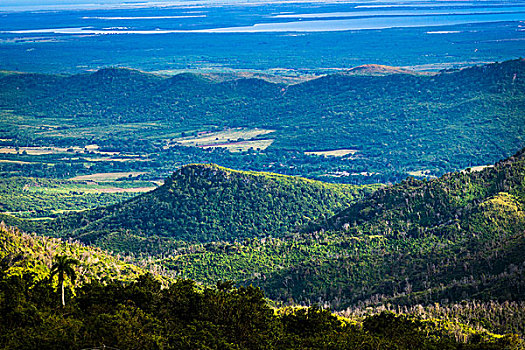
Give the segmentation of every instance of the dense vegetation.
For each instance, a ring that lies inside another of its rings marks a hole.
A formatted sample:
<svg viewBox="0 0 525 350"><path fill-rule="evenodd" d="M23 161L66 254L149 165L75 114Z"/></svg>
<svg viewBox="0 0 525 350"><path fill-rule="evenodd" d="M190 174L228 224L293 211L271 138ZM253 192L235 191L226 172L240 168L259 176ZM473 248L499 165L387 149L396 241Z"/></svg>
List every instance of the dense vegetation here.
<svg viewBox="0 0 525 350"><path fill-rule="evenodd" d="M522 252L525 247L523 231L525 224L525 153L521 151L513 157L478 172L468 171L448 174L438 179L427 181L407 180L399 184L379 190L327 220L306 226L303 231L280 239L256 239L233 244L217 242L178 248L177 253L160 261L178 275L211 283L217 279L232 279L240 283L254 283L262 287L272 299L307 305L317 302L339 309L358 304L371 305L390 302L399 305L458 302L467 299L523 301L525 260Z"/></svg>
<svg viewBox="0 0 525 350"><path fill-rule="evenodd" d="M244 79L216 83L203 76L183 74L168 78L127 69L104 69L94 73L69 76L30 74L6 74L0 77L0 105L4 117L0 134L3 145L12 147L35 146L58 146L75 151L95 142L102 151L118 153L116 159L76 151L45 155L19 154L6 154L3 158L10 162L0 162L0 172L5 175L66 177L78 174L111 171L147 171L152 176L165 176L183 163L210 162L245 170L271 170L275 172L351 183L396 182L406 177L408 173L437 175L475 165L483 165L508 156L524 144L524 60L516 60L433 75L394 74L384 76L332 75L290 86L253 79ZM210 149L210 140L199 142L204 132L228 135L220 145L230 150L245 147L241 152L235 154L223 149ZM336 149L354 150L358 153L338 157L304 154L310 151L327 151ZM255 133L245 138L230 133L237 128L250 131L265 130L266 133ZM181 146L188 138L196 140L190 147Z"/></svg>
<svg viewBox="0 0 525 350"><path fill-rule="evenodd" d="M114 257L96 247L87 247L81 244L54 238L40 236L33 234L27 234L8 227L2 222L0 226L0 270L10 276L30 275L33 282L43 281L49 275L53 262L54 257L60 255L66 255L82 262L77 268L77 283L82 284L95 280L100 281L118 279L124 281L131 281L147 271L127 262Z"/></svg>
<svg viewBox="0 0 525 350"><path fill-rule="evenodd" d="M445 172L502 158L523 145L525 105L524 59L433 75L396 74L381 76L335 74L289 87L251 78L217 83L203 76L184 74L169 78L126 69L104 69L94 73L71 76L5 73L0 76L0 209L0 219L21 229L62 238L45 238L0 226L0 348L58 348L112 346L123 348L384 348L518 348L520 341L515 336L499 337L489 332L524 334L523 317L525 256L525 150L482 170L469 169L433 178ZM332 184L273 173L233 170L214 165L193 164L175 168L196 161L215 162L236 168L305 175L334 182L396 182L408 174L416 175L392 186ZM69 257L80 262L74 269L80 278L52 278L52 265ZM351 319L340 319L316 306L306 309L271 309L262 292L279 305L321 306L337 310ZM172 174L162 186L134 198L124 189L153 187L166 174ZM121 260L83 243L125 253ZM152 278L130 262L166 276ZM64 281L63 305L56 287ZM93 178L75 178L80 174L93 174Z"/></svg>
<svg viewBox="0 0 525 350"><path fill-rule="evenodd" d="M33 218L54 217L61 213L78 210L93 209L100 206L105 206L123 201L132 198L138 194L133 191L134 188L153 188L157 185L150 182L140 181L120 181L99 183L92 181L77 181L57 180L42 178L16 177L0 178L0 211L19 217L29 217Z"/></svg>
<svg viewBox="0 0 525 350"><path fill-rule="evenodd" d="M79 213L72 213L46 225L46 229L59 235L76 238L86 242L103 246L124 252L143 252L145 247L140 247L145 238L159 237L187 241L231 241L255 237L280 236L321 216L331 216L346 205L368 193L378 186L361 186L329 184L302 178L265 173L236 171L214 165L197 165L183 166L166 180L164 185L153 191L119 204ZM158 247L151 254L165 252L168 247Z"/></svg>
<svg viewBox="0 0 525 350"><path fill-rule="evenodd" d="M158 189L121 204L86 212L69 214L43 226L48 233L71 237L122 252L155 255L170 276L188 278L212 285L218 280L230 280L243 285L255 284L263 288L272 299L291 304L309 305L319 303L340 310L359 304L372 305L389 302L398 305L460 302L464 299L522 301L524 260L521 251L525 248L524 179L524 152L520 151L515 156L479 171L466 171L448 174L438 179L420 181L410 178L400 184L382 188L331 217L326 215L359 194L354 187L321 183L305 179L268 174L235 171L215 166L193 165L181 168ZM41 229L29 221L18 222L6 217L9 222L29 230ZM293 229L305 223L301 229L293 234Z"/></svg>
<svg viewBox="0 0 525 350"><path fill-rule="evenodd" d="M106 347L126 349L187 349L204 348L241 349L367 349L373 348L396 349L519 349L523 343L516 335L495 335L481 328L475 329L461 323L436 319L424 319L412 316L386 312L352 320L340 318L318 307L273 309L264 298L262 291L252 286L235 288L229 282L218 282L214 288L202 288L190 280L176 280L163 289L160 282L147 273L135 278L133 282L123 282L122 278L131 278L137 270L127 271L116 278L76 281L75 287L67 288L67 303L61 305L57 281L48 274L50 261L41 249L51 243L61 247L62 252L78 252L80 248L51 239L28 236L0 226L2 241L0 275L0 346L4 349L60 349ZM85 248L77 271L91 273L98 263L93 258L101 254ZM34 266L39 266L44 269L36 274ZM61 255L56 261L67 256Z"/></svg>

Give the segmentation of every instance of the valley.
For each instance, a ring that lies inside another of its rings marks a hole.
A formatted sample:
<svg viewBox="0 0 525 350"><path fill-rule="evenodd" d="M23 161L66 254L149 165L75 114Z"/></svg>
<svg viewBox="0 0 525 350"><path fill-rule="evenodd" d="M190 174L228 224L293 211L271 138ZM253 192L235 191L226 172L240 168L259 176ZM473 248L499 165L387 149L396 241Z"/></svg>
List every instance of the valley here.
<svg viewBox="0 0 525 350"><path fill-rule="evenodd" d="M189 165L182 168L156 190L116 205L63 215L51 221L29 221L3 215L3 221L30 231L63 237L53 238L25 234L1 224L2 268L0 272L0 298L12 292L4 287L16 285L18 289L37 288L18 310L34 305L41 317L49 317L52 292L51 281L45 278L53 255L61 252L80 258L82 282L76 282L76 294L68 296L76 316L56 319L48 323L61 322L71 333L79 332L65 323L76 319L84 325L83 341L94 343L103 340L124 345L137 334L133 330L123 339L122 325L146 329L139 343L151 348L151 328L163 336L155 340L177 345L182 334L196 336L192 343L214 344L221 337L234 337L249 349L263 340L273 348L321 347L329 341L341 342L336 348L365 348L371 344L408 348L411 344L423 348L446 346L450 348L519 349L524 342L517 335L523 335L523 259L525 216L524 187L525 149L513 156L483 170L450 173L433 180L408 179L396 185L373 187L331 184L277 174L235 171L213 165ZM80 311L95 299L98 314L115 319L120 330L103 334L92 323L97 314ZM110 300L125 308L122 297L137 304L125 312L145 312L139 319L120 316L106 303ZM248 326L259 330L285 323L284 328L277 333L238 337L238 330ZM3 344L23 343L20 332L31 325L18 321L18 329L10 328L10 338L0 338ZM204 339L193 332L216 326L223 329L220 335ZM59 341L53 329L45 327L34 331L56 345ZM278 226L305 215L311 216L302 225ZM178 313L181 308L191 308L192 328L186 328L188 317ZM168 329L150 323L153 319L171 320ZM301 331L294 327L309 327L311 337L295 338ZM245 231L256 223L270 225L260 231ZM169 222L170 211L186 219L179 222ZM337 318L319 307L338 311L345 318ZM120 252L115 258L94 245ZM176 323L178 328L175 338L165 339ZM199 235L185 235L181 222ZM173 302L178 306L167 314L162 310ZM265 208L274 208L276 199L285 206L274 211ZM347 209L336 210L338 201L346 203ZM262 290L272 299L271 306L263 298ZM191 199L190 208L184 208L184 197ZM15 316L11 311L1 316L8 320ZM237 320L231 312L244 314ZM490 332L518 334L501 336ZM191 221L193 215L200 219L200 223ZM238 198L229 202L229 193ZM101 299L99 292L111 294ZM144 300L140 293L149 293Z"/></svg>
<svg viewBox="0 0 525 350"><path fill-rule="evenodd" d="M170 1L118 2L6 0L0 6L0 349L339 349L344 350L394 349L525 350L525 61L523 53L525 8L519 1L268 1Z"/></svg>
<svg viewBox="0 0 525 350"><path fill-rule="evenodd" d="M523 142L523 59L430 75L415 75L397 71L384 75L334 74L294 85L277 84L254 78L215 82L203 75L184 74L168 77L127 69L105 69L92 73L70 76L6 73L0 80L0 97L4 122L0 131L0 174L56 178L70 178L99 173L127 172L137 174L144 180L158 180L166 177L180 166L190 163L213 163L240 170L267 171L334 182L364 184L397 182L409 176L429 177L489 163L511 155ZM483 149L474 145L484 139Z"/></svg>

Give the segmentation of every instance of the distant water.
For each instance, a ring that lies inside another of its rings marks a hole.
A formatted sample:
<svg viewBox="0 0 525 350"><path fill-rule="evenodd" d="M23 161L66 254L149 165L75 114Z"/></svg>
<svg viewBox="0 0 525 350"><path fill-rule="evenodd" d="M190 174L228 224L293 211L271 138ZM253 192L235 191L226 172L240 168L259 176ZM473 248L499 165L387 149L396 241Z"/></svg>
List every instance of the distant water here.
<svg viewBox="0 0 525 350"><path fill-rule="evenodd" d="M332 12L324 13L320 12L306 13L294 13L278 14L272 17L277 18L330 18L355 17L397 16L421 16L444 15L456 15L463 14L467 15L484 14L488 14L517 13L525 11L525 6L513 6L497 7L477 8L473 7L469 8L445 8L433 9L423 8L403 9L405 10L391 9L387 10L377 9L372 11L368 10L367 11L359 10L359 6L355 6L354 11L342 12Z"/></svg>
<svg viewBox="0 0 525 350"><path fill-rule="evenodd" d="M48 72L79 72L107 66L124 66L163 72L187 70L212 70L219 71L251 69L271 72L275 69L291 69L290 74L317 73L368 63L407 66L424 69L439 69L523 57L525 52L525 1L486 0L478 1L402 0L277 0L273 1L251 0L186 0L182 1L104 0L0 0L0 69Z"/></svg>
<svg viewBox="0 0 525 350"><path fill-rule="evenodd" d="M215 2L211 6L188 9L187 2L168 2L161 2L168 7L151 7L127 9L127 5L140 6L136 3L125 3L123 8L107 10L108 9L47 12L27 12L5 13L0 24L0 32L16 34L29 34L44 33L77 35L128 34L208 33L303 32L320 32L413 27L429 27L476 23L487 23L525 20L525 7L520 3L495 2L469 3L433 3L419 2L413 5L396 1L373 5L360 3L321 3L313 5L307 2L260 6L260 1L250 5L238 3L228 6ZM274 12L282 6L291 11ZM326 12L327 9L344 9L345 11ZM84 4L70 4L67 6L87 6ZM139 3L143 6L154 3ZM195 5L201 2L190 2Z"/></svg>
<svg viewBox="0 0 525 350"><path fill-rule="evenodd" d="M311 32L359 30L412 27L428 27L476 23L483 23L525 20L525 11L514 13L472 14L456 15L422 15L387 17L376 17L345 19L317 20L269 23L258 23L248 26L200 29L188 29L176 30L170 29L140 30L131 30L127 27L113 27L97 29L92 27L49 28L3 31L7 33L20 34L29 34L42 33L95 35L110 34L157 34L180 33L244 33L267 32ZM197 18L206 16L187 16L184 18ZM121 17L120 19L130 20L129 18Z"/></svg>
<svg viewBox="0 0 525 350"><path fill-rule="evenodd" d="M525 20L525 11L521 13L461 15L427 16L406 16L382 18L367 18L336 20L323 20L279 23L263 23L245 27L235 27L204 30L198 32L219 33L238 33L261 32L309 32L332 31L362 30L411 27L423 27L453 25L472 23L482 23Z"/></svg>

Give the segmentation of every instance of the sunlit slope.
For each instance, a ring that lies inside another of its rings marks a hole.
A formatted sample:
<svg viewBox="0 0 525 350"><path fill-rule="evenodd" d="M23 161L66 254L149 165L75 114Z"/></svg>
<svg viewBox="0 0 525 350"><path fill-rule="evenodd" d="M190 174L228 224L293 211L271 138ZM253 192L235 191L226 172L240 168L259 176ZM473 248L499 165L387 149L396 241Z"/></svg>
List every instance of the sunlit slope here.
<svg viewBox="0 0 525 350"><path fill-rule="evenodd" d="M88 243L101 244L110 240L116 242L114 247L125 251L126 247L118 247L119 236L133 236L147 238L154 236L187 241L195 241L234 240L254 237L281 236L299 226L319 217L331 215L378 186L361 186L329 184L302 178L268 173L237 171L214 165L195 164L182 167L167 179L164 185L153 191L119 204L65 216L48 225L49 230L64 236L74 237Z"/></svg>
<svg viewBox="0 0 525 350"><path fill-rule="evenodd" d="M79 265L75 267L77 271L77 278L75 282L80 285L93 281L117 280L130 282L147 271L132 264L123 261L96 247L87 247L78 243L59 239L39 236L35 234L28 234L6 225L2 222L0 226L0 268L2 272L11 275L33 274L33 279L37 281L47 278L56 256L63 255L79 260Z"/></svg>
<svg viewBox="0 0 525 350"><path fill-rule="evenodd" d="M217 279L233 279L241 283L254 283L261 286L274 299L304 303L322 302L337 308L343 308L361 302L371 303L390 302L405 304L459 301L466 299L501 300L523 300L523 278L525 258L521 252L525 249L525 168L524 151L479 172L468 171L448 174L441 178L429 181L408 180L394 186L383 188L332 217L304 227L302 232L285 239L256 240L239 244L209 244L198 249L180 249L178 254L161 261L179 274L208 282Z"/></svg>

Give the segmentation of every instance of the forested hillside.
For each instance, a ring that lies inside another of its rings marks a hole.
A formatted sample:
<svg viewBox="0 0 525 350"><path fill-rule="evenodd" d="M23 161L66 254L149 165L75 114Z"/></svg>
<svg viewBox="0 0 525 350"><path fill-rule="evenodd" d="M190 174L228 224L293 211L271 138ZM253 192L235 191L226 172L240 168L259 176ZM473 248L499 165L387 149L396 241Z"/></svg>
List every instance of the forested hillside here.
<svg viewBox="0 0 525 350"><path fill-rule="evenodd" d="M443 318L431 318L385 312L363 317L342 318L318 307L273 309L259 289L253 286L234 288L231 283L218 282L214 287L202 287L190 280L165 281L164 287L150 274L137 275L140 269L128 267L100 251L73 245L53 239L30 236L0 225L0 348L5 349L70 349L74 348L171 349L218 348L227 349L323 349L328 346L333 349L368 349L372 348L421 349L520 349L523 343L515 334L497 335L479 327L475 329L463 323ZM51 272L65 256L78 277L73 279L74 274L68 274L64 306L60 302L60 283Z"/></svg>
<svg viewBox="0 0 525 350"><path fill-rule="evenodd" d="M91 73L68 76L4 72L0 74L0 295L0 348L84 348L110 346L120 348L333 349L521 349L524 343L514 335L500 336L490 332L524 334L525 254L525 60L521 59L426 75L374 66L322 77L291 86L257 79L214 81L211 76L184 74L168 77L129 69L107 68ZM58 274L57 267L69 261L72 275ZM321 308L325 307L349 318L340 318Z"/></svg>
<svg viewBox="0 0 525 350"><path fill-rule="evenodd" d="M193 162L211 162L239 169L275 172L346 183L398 182L409 174L416 176L438 176L451 171L495 162L524 146L524 125L525 61L520 59L431 75L408 74L402 71L380 76L335 74L293 85L277 84L255 79L216 82L205 76L186 74L166 77L128 69L107 68L93 73L70 76L31 74L5 74L0 77L0 107L4 122L0 126L0 144L7 147L0 163L0 173L8 175L63 177L112 171L140 171L159 178L170 173L182 164ZM31 147L51 147L56 155L36 153Z"/></svg>
<svg viewBox="0 0 525 350"><path fill-rule="evenodd" d="M6 276L14 276L31 275L31 280L35 283L43 281L49 275L53 262L54 257L61 255L66 255L81 262L77 267L77 276L76 283L82 284L94 281L101 281L117 279L124 281L132 281L147 271L129 262L125 262L96 247L89 247L70 241L25 233L6 225L3 220L0 225L0 272Z"/></svg>
<svg viewBox="0 0 525 350"><path fill-rule="evenodd" d="M79 213L71 213L45 225L46 230L55 235L74 238L89 243L128 253L146 251L153 255L168 251L170 245L166 239L190 242L231 241L257 237L279 237L319 217L329 217L352 202L379 187L331 184L296 177L265 173L238 171L217 166L196 164L182 167L166 180L164 185L152 191L122 203ZM143 243L148 240L161 242L148 249Z"/></svg>
<svg viewBox="0 0 525 350"><path fill-rule="evenodd" d="M338 309L362 303L374 305L387 302L404 305L439 302L447 303L467 299L496 300L523 300L525 259L522 252L525 247L525 183L525 160L523 150L512 157L482 171L469 171L447 174L441 178L427 181L407 180L399 184L379 190L325 221L307 226L301 232L282 239L262 239L233 244L208 244L179 249L178 253L161 261L180 275L210 282L216 279L233 279L240 283L254 283L262 287L270 297L287 302L307 304L320 302Z"/></svg>
<svg viewBox="0 0 525 350"><path fill-rule="evenodd" d="M421 181L410 178L392 187L381 189L365 200L344 210L331 218L325 223L312 229L341 230L348 233L363 232L374 234L380 233L386 236L403 236L418 237L430 235L444 236L459 230L469 231L475 234L480 233L489 226L493 229L497 228L498 220L502 220L507 231L519 232L523 211L523 204L525 200L525 153L523 149L512 157L479 171L473 171L469 168L461 172L449 173L438 179L427 181ZM492 218L483 226L480 221Z"/></svg>

